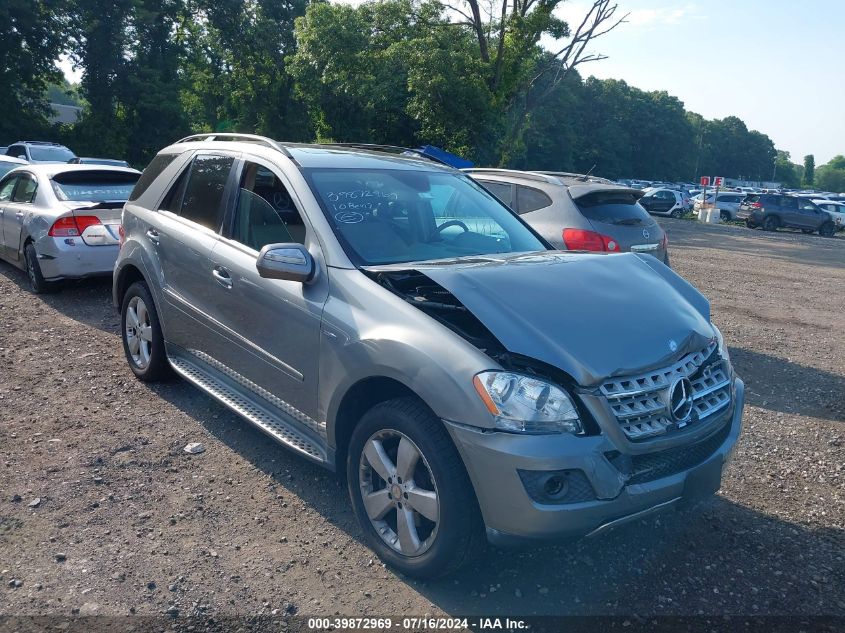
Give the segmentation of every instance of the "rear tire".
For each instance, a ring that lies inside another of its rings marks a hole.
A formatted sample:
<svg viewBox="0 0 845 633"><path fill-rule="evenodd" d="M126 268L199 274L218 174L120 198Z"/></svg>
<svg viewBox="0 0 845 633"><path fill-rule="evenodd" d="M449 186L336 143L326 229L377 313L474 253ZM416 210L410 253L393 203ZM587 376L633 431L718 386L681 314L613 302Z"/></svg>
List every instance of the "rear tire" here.
<svg viewBox="0 0 845 633"><path fill-rule="evenodd" d="M828 221L823 224L819 229L819 234L824 237L833 237L836 232L836 225L832 222Z"/></svg>
<svg viewBox="0 0 845 633"><path fill-rule="evenodd" d="M44 294L54 292L59 289L56 282L49 282L44 279L33 242L28 242L25 246L24 251L24 255L27 275L31 291L35 294Z"/></svg>
<svg viewBox="0 0 845 633"><path fill-rule="evenodd" d="M749 219L747 220L746 221L746 227L750 229L754 229L758 226L756 224Z"/></svg>
<svg viewBox="0 0 845 633"><path fill-rule="evenodd" d="M121 310L121 336L126 357L133 372L139 379L146 382L160 381L173 377L173 372L167 359L163 335L155 304L148 288L144 282L134 282L124 294Z"/></svg>
<svg viewBox="0 0 845 633"><path fill-rule="evenodd" d="M407 397L380 403L364 414L351 436L347 461L347 485L354 512L364 532L366 543L386 564L411 577L432 578L449 574L466 564L480 552L484 543L483 527L475 494L461 458L442 422L418 399Z"/></svg>
<svg viewBox="0 0 845 633"><path fill-rule="evenodd" d="M679 208L671 211L670 216L671 217L677 219L681 218L684 214L684 210Z"/></svg>
<svg viewBox="0 0 845 633"><path fill-rule="evenodd" d="M722 222L728 222L732 220L732 218L729 212L723 210L723 211L720 212L720 218Z"/></svg>
<svg viewBox="0 0 845 633"><path fill-rule="evenodd" d="M780 227L780 222L778 218L774 216L769 216L764 219L763 224L763 229L767 231L775 231Z"/></svg>

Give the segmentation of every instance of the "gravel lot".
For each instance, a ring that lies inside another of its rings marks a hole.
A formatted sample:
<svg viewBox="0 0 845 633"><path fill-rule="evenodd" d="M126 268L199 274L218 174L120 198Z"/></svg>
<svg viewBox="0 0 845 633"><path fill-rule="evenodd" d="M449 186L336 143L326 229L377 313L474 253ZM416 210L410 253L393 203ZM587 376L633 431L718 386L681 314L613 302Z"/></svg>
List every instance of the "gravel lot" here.
<svg viewBox="0 0 845 633"><path fill-rule="evenodd" d="M662 614L845 614L845 240L665 220L674 268L711 298L714 320L726 335L736 367L748 385L744 432L720 495L694 509L640 522L594 540L522 552L492 552L475 567L456 577L429 583L410 581L384 568L363 544L346 497L334 476L275 445L253 428L184 382L147 386L133 378L120 348L118 318L110 305L110 281L98 280L71 285L59 294L40 298L27 293L24 274L0 262L0 571L0 614L165 614L211 616L297 612L304 615L543 614L644 616ZM206 452L189 456L181 450L188 442L203 442Z"/></svg>

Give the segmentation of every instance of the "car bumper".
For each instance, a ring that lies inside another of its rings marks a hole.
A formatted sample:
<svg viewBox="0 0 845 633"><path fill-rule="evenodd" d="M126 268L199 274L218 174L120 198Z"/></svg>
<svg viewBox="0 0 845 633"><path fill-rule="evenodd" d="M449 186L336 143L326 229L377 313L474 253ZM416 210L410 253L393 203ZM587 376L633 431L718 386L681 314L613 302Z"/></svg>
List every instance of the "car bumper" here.
<svg viewBox="0 0 845 633"><path fill-rule="evenodd" d="M80 237L66 238L45 237L35 242L37 253L42 274L46 280L73 279L95 276L102 276L111 275L120 249L119 245L106 245L90 246L84 243Z"/></svg>
<svg viewBox="0 0 845 633"><path fill-rule="evenodd" d="M604 435L577 438L571 435L529 436L484 431L446 421L447 426L463 458L475 489L487 530L488 540L497 545L518 545L535 540L548 540L598 534L620 525L672 507L689 505L716 492L720 484L723 466L729 461L741 430L744 401L744 384L736 377L733 409L724 415L725 422L705 442L724 437L711 453L679 472L644 483L626 484L626 479L605 455L619 449ZM518 471L549 471L566 469L581 470L592 487L595 499L561 504L538 503L529 494Z"/></svg>

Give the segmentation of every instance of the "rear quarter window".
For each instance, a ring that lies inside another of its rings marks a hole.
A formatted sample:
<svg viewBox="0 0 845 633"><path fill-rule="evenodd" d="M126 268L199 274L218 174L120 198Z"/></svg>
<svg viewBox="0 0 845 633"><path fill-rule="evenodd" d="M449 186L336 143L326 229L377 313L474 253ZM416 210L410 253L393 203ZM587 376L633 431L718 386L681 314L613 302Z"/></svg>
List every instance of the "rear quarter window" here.
<svg viewBox="0 0 845 633"><path fill-rule="evenodd" d="M530 187L518 185L516 195L516 211L520 214L526 213L553 205L550 197L540 190Z"/></svg>
<svg viewBox="0 0 845 633"><path fill-rule="evenodd" d="M128 199L130 201L137 200L149 187L152 183L164 170L169 165L174 161L178 154L159 154L153 158L138 179Z"/></svg>
<svg viewBox="0 0 845 633"><path fill-rule="evenodd" d="M631 193L619 192L597 192L576 199L575 203L583 215L589 220L609 224L651 224L653 220L638 202L638 197Z"/></svg>

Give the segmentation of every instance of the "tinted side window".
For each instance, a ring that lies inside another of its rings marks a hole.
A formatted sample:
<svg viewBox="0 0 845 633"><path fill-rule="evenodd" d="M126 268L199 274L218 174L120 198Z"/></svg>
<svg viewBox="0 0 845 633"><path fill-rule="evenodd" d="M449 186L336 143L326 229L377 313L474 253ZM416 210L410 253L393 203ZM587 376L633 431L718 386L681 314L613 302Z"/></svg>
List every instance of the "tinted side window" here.
<svg viewBox="0 0 845 633"><path fill-rule="evenodd" d="M543 191L529 187L517 185L517 198L516 209L519 214L523 214L552 205L552 201Z"/></svg>
<svg viewBox="0 0 845 633"><path fill-rule="evenodd" d="M780 207L783 209L788 209L793 210L798 208L798 202L796 198L786 197L782 197L780 201Z"/></svg>
<svg viewBox="0 0 845 633"><path fill-rule="evenodd" d="M152 183L162 172L177 156L177 154L159 154L152 159L141 175L137 182L128 199L131 201L137 200L149 187Z"/></svg>
<svg viewBox="0 0 845 633"><path fill-rule="evenodd" d="M12 176L0 183L0 202L7 202L11 200L13 190L18 178L17 176Z"/></svg>
<svg viewBox="0 0 845 633"><path fill-rule="evenodd" d="M7 155L15 157L22 158L26 159L25 150L24 146L11 146L7 151Z"/></svg>
<svg viewBox="0 0 845 633"><path fill-rule="evenodd" d="M12 202L23 203L30 203L34 200L37 189L37 182L33 177L27 174L24 174L19 177L17 186L12 198Z"/></svg>
<svg viewBox="0 0 845 633"><path fill-rule="evenodd" d="M509 206L513 206L512 184L506 183L502 183L487 181L481 181L484 187L499 199L500 201Z"/></svg>
<svg viewBox="0 0 845 633"><path fill-rule="evenodd" d="M217 155L198 155L191 165L179 215L187 219L216 231L221 225L223 209L222 200L226 184L234 162L233 157Z"/></svg>

